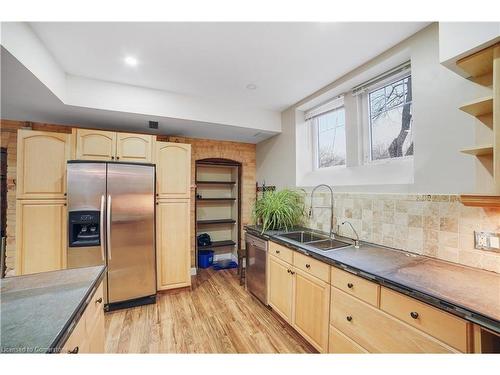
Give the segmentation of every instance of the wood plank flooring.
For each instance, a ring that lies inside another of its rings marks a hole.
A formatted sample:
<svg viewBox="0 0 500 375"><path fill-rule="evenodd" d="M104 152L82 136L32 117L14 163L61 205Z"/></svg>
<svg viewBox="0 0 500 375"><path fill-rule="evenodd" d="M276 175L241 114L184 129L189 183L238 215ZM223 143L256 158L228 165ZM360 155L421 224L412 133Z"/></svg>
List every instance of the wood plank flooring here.
<svg viewBox="0 0 500 375"><path fill-rule="evenodd" d="M306 353L317 352L304 339L274 313L263 305L240 285L236 270L215 271L209 269L201 271L193 279L191 288L159 294L155 305L149 305L111 312L105 315L106 331L106 339L105 348L107 353Z"/></svg>

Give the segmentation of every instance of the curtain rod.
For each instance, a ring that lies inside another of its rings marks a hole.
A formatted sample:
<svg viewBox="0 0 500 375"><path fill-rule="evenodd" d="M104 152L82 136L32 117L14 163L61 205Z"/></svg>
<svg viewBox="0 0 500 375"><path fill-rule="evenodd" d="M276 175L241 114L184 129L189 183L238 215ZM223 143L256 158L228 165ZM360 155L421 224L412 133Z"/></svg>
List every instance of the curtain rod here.
<svg viewBox="0 0 500 375"><path fill-rule="evenodd" d="M355 96L367 89L368 87L380 82L384 80L390 76L407 70L411 67L411 60L401 64L375 77L370 79L357 86L352 89L353 96Z"/></svg>

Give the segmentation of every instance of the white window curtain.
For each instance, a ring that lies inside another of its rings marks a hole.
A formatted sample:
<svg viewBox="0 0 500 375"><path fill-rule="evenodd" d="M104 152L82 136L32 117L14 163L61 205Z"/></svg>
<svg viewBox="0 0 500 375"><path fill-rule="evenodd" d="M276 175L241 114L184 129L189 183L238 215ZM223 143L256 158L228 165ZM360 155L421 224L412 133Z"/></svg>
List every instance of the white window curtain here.
<svg viewBox="0 0 500 375"><path fill-rule="evenodd" d="M343 106L344 106L344 97L345 96L341 95L324 103L312 108L305 112L305 120L308 121L316 117L327 113L335 110Z"/></svg>

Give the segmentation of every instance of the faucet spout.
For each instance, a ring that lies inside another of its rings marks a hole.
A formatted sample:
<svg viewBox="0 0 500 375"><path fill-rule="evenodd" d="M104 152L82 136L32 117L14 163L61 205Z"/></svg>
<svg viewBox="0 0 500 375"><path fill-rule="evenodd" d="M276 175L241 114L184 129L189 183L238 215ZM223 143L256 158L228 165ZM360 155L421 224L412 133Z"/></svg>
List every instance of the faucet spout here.
<svg viewBox="0 0 500 375"><path fill-rule="evenodd" d="M314 207L313 202L314 195L317 189L323 187L327 188L329 190L330 194L330 205L328 206L323 206L320 208L326 208L330 209L330 229L329 234L332 239L334 238L333 225L333 220L334 212L333 208L334 206L333 189L328 185L324 184L320 184L316 186L315 186L311 192L311 204L309 210L309 218L312 218L313 214ZM319 208L321 207L317 207L315 208Z"/></svg>
<svg viewBox="0 0 500 375"><path fill-rule="evenodd" d="M355 248L359 248L360 247L359 245L360 241L359 236L356 230L352 224L352 223L348 221L344 221L343 220L342 225L348 224L350 226L356 237L355 241L354 239L354 244Z"/></svg>

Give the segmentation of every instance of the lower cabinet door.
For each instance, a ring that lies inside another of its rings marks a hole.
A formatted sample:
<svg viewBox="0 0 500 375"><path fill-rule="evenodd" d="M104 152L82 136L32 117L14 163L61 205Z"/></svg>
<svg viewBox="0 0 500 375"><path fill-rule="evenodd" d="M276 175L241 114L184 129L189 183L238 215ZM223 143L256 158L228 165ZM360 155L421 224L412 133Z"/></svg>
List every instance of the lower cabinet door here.
<svg viewBox="0 0 500 375"><path fill-rule="evenodd" d="M94 317L93 326L88 334L88 353L100 354L105 352L105 330L104 313L103 311Z"/></svg>
<svg viewBox="0 0 500 375"><path fill-rule="evenodd" d="M304 272L294 269L295 275L295 284L294 303L293 326L320 352L327 352L328 346L329 313L330 297L330 288L329 284Z"/></svg>
<svg viewBox="0 0 500 375"><path fill-rule="evenodd" d="M157 219L157 284L158 290L163 290L188 286L191 285L190 268L190 246L191 242L190 233L190 199L167 199L158 202L156 213Z"/></svg>
<svg viewBox="0 0 500 375"><path fill-rule="evenodd" d="M17 243L16 270L16 274L19 275L58 270L66 268L66 249L67 208L64 200L18 200L16 211L16 239Z"/></svg>
<svg viewBox="0 0 500 375"><path fill-rule="evenodd" d="M291 323L292 313L293 289L293 275L291 272L292 267L287 263L282 261L271 255L269 255L268 269L269 275L268 303L277 313L289 323Z"/></svg>

